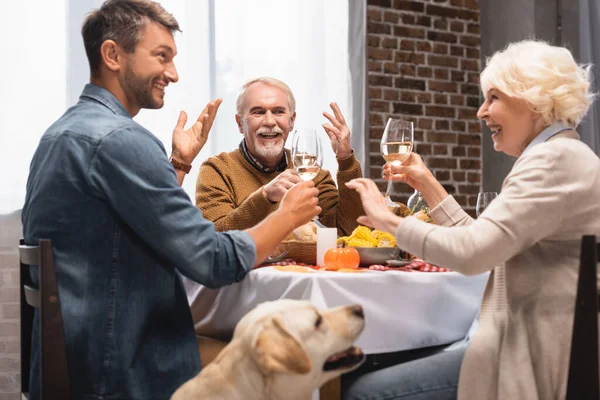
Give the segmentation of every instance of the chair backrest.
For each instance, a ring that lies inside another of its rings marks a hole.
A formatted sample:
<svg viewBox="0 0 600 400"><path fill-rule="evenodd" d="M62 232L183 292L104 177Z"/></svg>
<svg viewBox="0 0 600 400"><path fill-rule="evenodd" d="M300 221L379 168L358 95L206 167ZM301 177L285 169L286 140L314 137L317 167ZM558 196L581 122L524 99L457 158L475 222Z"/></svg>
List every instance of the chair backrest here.
<svg viewBox="0 0 600 400"><path fill-rule="evenodd" d="M597 266L600 254L600 245L596 240L596 236L588 235L582 238L577 294L574 317L573 331L566 400L585 399L600 399L599 367L598 322L598 305L599 301L597 283Z"/></svg>
<svg viewBox="0 0 600 400"><path fill-rule="evenodd" d="M29 392L29 388L31 347L34 307L39 308L40 326L40 396L41 400L70 399L70 384L62 317L52 250L52 242L47 239L41 239L38 246L27 246L22 239L19 245L20 273L20 305L21 327L21 393L27 396ZM39 265L39 289L35 288L30 277L29 270L31 265Z"/></svg>

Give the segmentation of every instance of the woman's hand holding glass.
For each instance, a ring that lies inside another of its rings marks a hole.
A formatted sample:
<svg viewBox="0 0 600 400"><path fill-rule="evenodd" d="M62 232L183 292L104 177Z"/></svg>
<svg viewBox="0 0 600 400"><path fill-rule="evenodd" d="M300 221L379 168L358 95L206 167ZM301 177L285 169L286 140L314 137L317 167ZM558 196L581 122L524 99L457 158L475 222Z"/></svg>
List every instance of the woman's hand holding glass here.
<svg viewBox="0 0 600 400"><path fill-rule="evenodd" d="M385 163L383 170L383 178L389 181L400 181L409 185L414 189L420 191L426 189L431 180L434 179L432 172L427 168L419 155L413 152L409 156L402 164L394 163Z"/></svg>
<svg viewBox="0 0 600 400"><path fill-rule="evenodd" d="M401 164L391 164L389 163L384 166L383 173L384 178L389 181L400 181L406 183L416 190L421 193L427 204L430 208L436 207L442 200L448 196L447 192L437 180L431 171L425 165L421 157L417 154L412 152L406 161Z"/></svg>

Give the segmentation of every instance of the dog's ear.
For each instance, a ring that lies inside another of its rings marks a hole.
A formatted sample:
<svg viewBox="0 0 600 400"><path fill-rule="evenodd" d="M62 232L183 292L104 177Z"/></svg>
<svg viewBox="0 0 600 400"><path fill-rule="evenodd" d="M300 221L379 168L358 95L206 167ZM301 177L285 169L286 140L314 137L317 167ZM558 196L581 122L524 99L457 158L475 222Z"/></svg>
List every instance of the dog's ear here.
<svg viewBox="0 0 600 400"><path fill-rule="evenodd" d="M284 328L282 323L276 316L266 323L258 334L254 342L253 349L253 354L257 363L266 375L274 373L293 373L304 374L309 372L311 368L311 362L308 355L296 339Z"/></svg>

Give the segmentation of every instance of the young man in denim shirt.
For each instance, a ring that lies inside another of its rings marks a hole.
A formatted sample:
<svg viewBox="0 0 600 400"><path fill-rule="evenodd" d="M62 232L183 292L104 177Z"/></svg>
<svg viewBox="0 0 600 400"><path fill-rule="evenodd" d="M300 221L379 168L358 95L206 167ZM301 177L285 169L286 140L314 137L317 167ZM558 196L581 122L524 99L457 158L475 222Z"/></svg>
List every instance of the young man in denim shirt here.
<svg viewBox="0 0 600 400"><path fill-rule="evenodd" d="M278 210L258 225L244 231L216 233L213 224L205 220L180 187L189 166L204 144L221 100L210 102L190 129L184 130L186 115L182 112L174 132L171 164L160 141L132 119L141 108L162 108L166 86L179 80L173 59L177 51L172 34L179 29L178 22L157 3L141 0L108 0L85 20L82 33L91 71L91 83L86 85L78 102L45 132L32 160L23 215L23 231L26 244L36 244L41 237L52 239L67 348L72 397L76 399L166 399L183 383L199 372L200 362L190 312L180 278L176 271L209 287L217 287L240 281L251 268L267 256L286 235L318 214L317 191L311 181L298 184L284 197ZM31 399L39 399L39 313L36 313L32 352Z"/></svg>

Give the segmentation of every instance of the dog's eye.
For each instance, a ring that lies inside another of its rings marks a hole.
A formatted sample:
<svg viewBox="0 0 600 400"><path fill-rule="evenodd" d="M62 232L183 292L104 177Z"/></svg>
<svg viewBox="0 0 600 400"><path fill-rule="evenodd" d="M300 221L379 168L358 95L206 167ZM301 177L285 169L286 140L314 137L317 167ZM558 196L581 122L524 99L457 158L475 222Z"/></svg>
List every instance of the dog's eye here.
<svg viewBox="0 0 600 400"><path fill-rule="evenodd" d="M319 328L323 321L323 318L320 314L315 322L315 328Z"/></svg>

